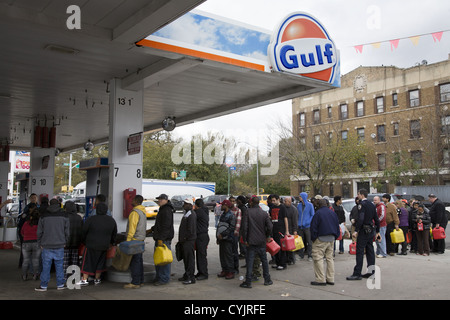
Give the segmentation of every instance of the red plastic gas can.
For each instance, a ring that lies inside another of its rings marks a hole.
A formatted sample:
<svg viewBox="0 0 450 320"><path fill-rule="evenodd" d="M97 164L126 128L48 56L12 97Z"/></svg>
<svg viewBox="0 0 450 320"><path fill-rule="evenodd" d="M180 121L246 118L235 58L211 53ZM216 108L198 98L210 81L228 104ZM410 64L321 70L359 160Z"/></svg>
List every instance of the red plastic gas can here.
<svg viewBox="0 0 450 320"><path fill-rule="evenodd" d="M280 250L280 247L277 242L273 240L271 241L266 243L266 251L270 253L271 256L273 256L277 254Z"/></svg>
<svg viewBox="0 0 450 320"><path fill-rule="evenodd" d="M440 227L438 228L434 228L432 232L433 236L433 239L437 240L441 239L445 239L446 237L444 228Z"/></svg>
<svg viewBox="0 0 450 320"><path fill-rule="evenodd" d="M349 246L349 253L353 255L356 254L356 242L352 242Z"/></svg>
<svg viewBox="0 0 450 320"><path fill-rule="evenodd" d="M282 237L280 241L281 243L281 250L286 251L287 251L295 250L295 240L294 236L290 235L288 236Z"/></svg>

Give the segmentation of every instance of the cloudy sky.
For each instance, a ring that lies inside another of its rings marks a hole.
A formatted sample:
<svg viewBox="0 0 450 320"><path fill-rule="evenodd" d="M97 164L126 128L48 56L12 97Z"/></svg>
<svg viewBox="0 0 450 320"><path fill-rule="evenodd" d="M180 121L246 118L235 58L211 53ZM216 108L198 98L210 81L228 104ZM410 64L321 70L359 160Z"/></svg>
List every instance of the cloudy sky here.
<svg viewBox="0 0 450 320"><path fill-rule="evenodd" d="M345 74L361 65L367 66L393 65L404 68L410 67L423 60L432 63L448 59L450 52L450 1L446 0L375 0L369 1L359 0L212 0L208 0L197 9L253 26L257 29L270 32L279 24L284 17L293 12L302 11L311 14L324 24L341 53L341 74ZM254 110L246 111L177 128L174 132L176 136L185 137L198 133L222 131L222 124L232 122L239 127L257 130L263 127L269 128L278 119L288 122L291 118L291 100L273 105L264 106ZM227 39L239 44L239 32L223 35L222 40ZM204 33L205 41L215 41L211 34L208 40L208 34ZM251 123L247 122L250 114L257 119ZM210 21L204 20L203 27L207 28ZM181 19L193 19L196 17L189 16ZM444 30L442 34L431 35ZM234 133L225 131L228 136ZM358 50L354 48L359 45Z"/></svg>

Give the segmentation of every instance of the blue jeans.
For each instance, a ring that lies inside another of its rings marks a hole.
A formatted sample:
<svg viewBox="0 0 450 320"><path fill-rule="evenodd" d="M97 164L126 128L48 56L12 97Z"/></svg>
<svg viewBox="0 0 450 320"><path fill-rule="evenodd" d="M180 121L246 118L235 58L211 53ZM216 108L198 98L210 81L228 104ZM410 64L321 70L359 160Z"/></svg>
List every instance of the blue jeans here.
<svg viewBox="0 0 450 320"><path fill-rule="evenodd" d="M248 247L247 246L246 259L247 270L246 273L246 282L251 284L253 268L254 260L256 254L260 257L263 269L263 276L265 281L270 281L269 267L266 254L266 247L261 247L252 245Z"/></svg>
<svg viewBox="0 0 450 320"><path fill-rule="evenodd" d="M43 288L48 288L48 283L50 279L50 273L53 260L55 264L57 288L64 286L65 282L63 263L64 261L64 248L52 249L47 249L43 248L42 251L42 261L43 267L41 275L40 274L41 286Z"/></svg>
<svg viewBox="0 0 450 320"><path fill-rule="evenodd" d="M155 280L156 281L163 283L168 283L170 279L171 269L171 264L168 264L164 266L155 266L155 269L156 273ZM164 243L171 251L171 240L167 240L169 241L163 241L163 245ZM155 242L155 248L156 246L156 240Z"/></svg>
<svg viewBox="0 0 450 320"><path fill-rule="evenodd" d="M376 250L376 254L385 257L387 256L386 247L386 227L380 227L381 242L377 240L376 243L377 248Z"/></svg>
<svg viewBox="0 0 450 320"><path fill-rule="evenodd" d="M131 283L135 285L140 285L145 282L144 281L143 259L143 253L133 254L130 264L131 278Z"/></svg>

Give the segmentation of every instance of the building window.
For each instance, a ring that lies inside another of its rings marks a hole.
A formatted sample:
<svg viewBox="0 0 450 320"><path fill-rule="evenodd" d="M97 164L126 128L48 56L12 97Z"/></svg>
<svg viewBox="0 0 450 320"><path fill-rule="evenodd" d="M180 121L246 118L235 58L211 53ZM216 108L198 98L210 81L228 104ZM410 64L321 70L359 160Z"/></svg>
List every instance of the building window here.
<svg viewBox="0 0 450 320"><path fill-rule="evenodd" d="M314 135L314 149L320 149L320 135Z"/></svg>
<svg viewBox="0 0 450 320"><path fill-rule="evenodd" d="M441 119L441 134L443 135L450 136L450 115L446 115L448 116L443 116Z"/></svg>
<svg viewBox="0 0 450 320"><path fill-rule="evenodd" d="M328 144L331 145L332 143L333 133L332 132L328 132Z"/></svg>
<svg viewBox="0 0 450 320"><path fill-rule="evenodd" d="M385 125L378 125L377 128L377 142L385 142L386 140L386 136Z"/></svg>
<svg viewBox="0 0 450 320"><path fill-rule="evenodd" d="M363 142L365 139L365 129L363 128L358 128L357 130L357 134L358 140L359 142Z"/></svg>
<svg viewBox="0 0 450 320"><path fill-rule="evenodd" d="M300 143L302 147L306 147L306 138L305 137L301 137L300 139Z"/></svg>
<svg viewBox="0 0 450 320"><path fill-rule="evenodd" d="M393 93L392 96L393 107L394 106L398 106L398 95L397 93Z"/></svg>
<svg viewBox="0 0 450 320"><path fill-rule="evenodd" d="M361 117L364 116L364 102L362 101L358 101L356 104L356 115L357 117Z"/></svg>
<svg viewBox="0 0 450 320"><path fill-rule="evenodd" d="M394 162L395 165L398 166L401 164L401 153L399 152L394 152L393 158Z"/></svg>
<svg viewBox="0 0 450 320"><path fill-rule="evenodd" d="M381 171L385 170L386 168L386 155L384 154L378 154L378 170Z"/></svg>
<svg viewBox="0 0 450 320"><path fill-rule="evenodd" d="M421 127L420 120L411 120L410 123L410 138L413 139L417 139L421 137Z"/></svg>
<svg viewBox="0 0 450 320"><path fill-rule="evenodd" d="M304 113L300 113L299 116L299 127L305 127L306 125L306 114Z"/></svg>
<svg viewBox="0 0 450 320"><path fill-rule="evenodd" d="M448 166L450 166L450 149L443 149L443 165Z"/></svg>
<svg viewBox="0 0 450 320"><path fill-rule="evenodd" d="M328 118L331 119L332 117L332 107L328 107L327 110Z"/></svg>
<svg viewBox="0 0 450 320"><path fill-rule="evenodd" d="M393 135L395 136L399 136L399 124L400 123L396 122L394 123L393 124Z"/></svg>
<svg viewBox="0 0 450 320"><path fill-rule="evenodd" d="M320 111L318 108L317 110L313 110L313 123L316 124L320 124Z"/></svg>
<svg viewBox="0 0 450 320"><path fill-rule="evenodd" d="M440 85L440 100L441 102L445 102L450 101L450 83L446 83L448 84L444 84Z"/></svg>
<svg viewBox="0 0 450 320"><path fill-rule="evenodd" d="M409 91L409 97L410 107L416 107L420 105L419 96L419 90L417 89L415 90Z"/></svg>
<svg viewBox="0 0 450 320"><path fill-rule="evenodd" d="M376 99L376 113L378 113L379 114L384 112L385 111L384 106L384 97L379 97L377 98Z"/></svg>
<svg viewBox="0 0 450 320"><path fill-rule="evenodd" d="M343 141L347 141L348 137L348 131L346 130L342 131L341 132L341 138Z"/></svg>
<svg viewBox="0 0 450 320"><path fill-rule="evenodd" d="M422 152L419 150L415 150L417 151L411 151L411 157L414 164L419 168L423 167L422 166Z"/></svg>
<svg viewBox="0 0 450 320"><path fill-rule="evenodd" d="M348 119L348 106L347 104L343 104L341 105L340 106L340 119L343 120Z"/></svg>

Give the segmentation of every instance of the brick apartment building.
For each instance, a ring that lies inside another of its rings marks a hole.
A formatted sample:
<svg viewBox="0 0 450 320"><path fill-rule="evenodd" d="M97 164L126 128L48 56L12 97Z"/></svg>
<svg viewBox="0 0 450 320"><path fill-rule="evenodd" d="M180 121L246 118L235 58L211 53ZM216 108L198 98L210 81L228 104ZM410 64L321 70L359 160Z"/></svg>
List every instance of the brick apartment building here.
<svg viewBox="0 0 450 320"><path fill-rule="evenodd" d="M362 172L349 172L332 177L322 184L321 193L328 196L341 195L348 198L356 196L357 190L363 186L371 192L394 192L395 185L435 185L450 184L450 54L449 59L438 63L428 64L424 61L412 67L403 69L393 66L365 67L361 66L341 77L341 88L329 90L321 93L294 99L292 104L293 128L305 144L304 146L318 149L327 147L326 141L338 134L343 139L352 134L365 143L368 150ZM311 189L307 177L299 172L291 176L291 195ZM400 177L389 177L388 174L406 163L413 164L415 170L401 169Z"/></svg>

